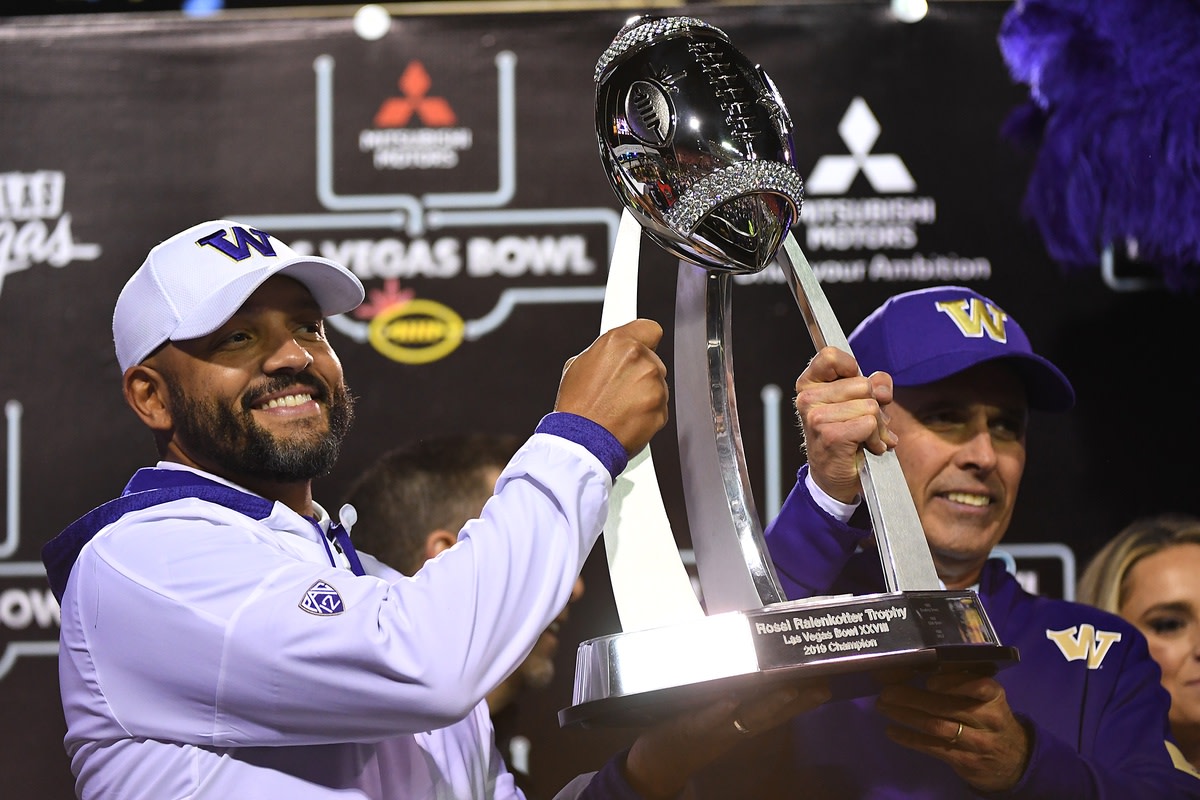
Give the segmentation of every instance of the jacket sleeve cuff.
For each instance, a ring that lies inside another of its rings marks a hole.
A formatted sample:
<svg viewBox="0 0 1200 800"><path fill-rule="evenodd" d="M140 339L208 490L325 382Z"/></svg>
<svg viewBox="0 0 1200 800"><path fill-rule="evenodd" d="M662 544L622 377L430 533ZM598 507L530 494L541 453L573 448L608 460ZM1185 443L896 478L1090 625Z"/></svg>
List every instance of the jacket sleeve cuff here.
<svg viewBox="0 0 1200 800"><path fill-rule="evenodd" d="M629 457L623 446L612 433L594 421L581 416L566 412L554 412L543 417L535 432L555 435L581 445L594 455L604 466L614 480L627 466Z"/></svg>
<svg viewBox="0 0 1200 800"><path fill-rule="evenodd" d="M980 792L980 796L992 800L1017 800L1021 798L1064 797L1077 795L1081 786L1088 785L1087 768L1077 769L1074 765L1080 765L1080 754L1062 742L1038 729L1035 723L1025 715L1017 713L1016 717L1030 735L1030 755L1024 771L1016 784L1008 790L997 792Z"/></svg>
<svg viewBox="0 0 1200 800"><path fill-rule="evenodd" d="M783 589L790 600L827 594L858 546L871 532L869 528L860 528L840 519L821 507L810 491L806 482L807 468L807 464L798 472L798 481L786 499L779 513L766 529L765 539Z"/></svg>

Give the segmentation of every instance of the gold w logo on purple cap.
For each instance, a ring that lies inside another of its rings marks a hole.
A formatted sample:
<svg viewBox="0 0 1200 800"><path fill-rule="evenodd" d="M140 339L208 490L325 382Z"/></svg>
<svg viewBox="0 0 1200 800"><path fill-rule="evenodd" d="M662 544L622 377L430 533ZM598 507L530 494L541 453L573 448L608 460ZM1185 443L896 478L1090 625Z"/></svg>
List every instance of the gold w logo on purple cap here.
<svg viewBox="0 0 1200 800"><path fill-rule="evenodd" d="M940 301L935 304L938 311L946 313L959 329L965 338L980 338L985 334L994 341L1002 344L1007 342L1007 334L1004 326L1009 316L997 307L978 298L965 298L960 300L950 301Z"/></svg>

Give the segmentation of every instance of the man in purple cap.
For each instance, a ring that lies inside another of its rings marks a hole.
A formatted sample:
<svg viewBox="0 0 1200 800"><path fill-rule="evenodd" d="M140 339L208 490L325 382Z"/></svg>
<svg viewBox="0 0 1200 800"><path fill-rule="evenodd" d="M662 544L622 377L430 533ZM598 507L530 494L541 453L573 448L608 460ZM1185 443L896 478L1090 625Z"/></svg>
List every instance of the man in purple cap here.
<svg viewBox="0 0 1200 800"><path fill-rule="evenodd" d="M864 594L885 590L878 555L868 528L859 525L860 485L856 456L860 447L878 455L894 447L923 526L937 574L947 589L976 589L1001 642L1019 649L1020 662L992 676L949 671L886 686L877 697L830 703L793 721L795 757L808 798L1123 798L1200 796L1200 783L1169 737L1167 697L1141 634L1122 620L1084 605L1029 595L991 554L1009 527L1025 463L1028 410L1067 411L1074 403L1074 389L1059 369L1033 351L1023 330L999 305L971 289L949 286L897 294L866 318L848 338L855 357L831 346L820 350L796 381L796 405L808 461L780 513L767 530L767 542L782 585L790 598L843 593Z"/></svg>

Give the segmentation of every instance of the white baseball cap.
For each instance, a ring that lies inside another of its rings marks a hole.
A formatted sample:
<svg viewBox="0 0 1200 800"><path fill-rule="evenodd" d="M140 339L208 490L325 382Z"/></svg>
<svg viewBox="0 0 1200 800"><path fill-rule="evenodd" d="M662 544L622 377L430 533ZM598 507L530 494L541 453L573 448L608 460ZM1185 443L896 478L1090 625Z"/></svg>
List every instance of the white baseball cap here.
<svg viewBox="0 0 1200 800"><path fill-rule="evenodd" d="M325 258L301 255L276 238L249 225L226 220L216 220L195 225L155 246L121 291L114 310L113 332L116 355L122 372L145 359L165 342L185 340L207 335L223 325L268 278L280 273L301 282L311 293L325 316L349 312L361 303L365 295L361 282L345 267Z"/></svg>

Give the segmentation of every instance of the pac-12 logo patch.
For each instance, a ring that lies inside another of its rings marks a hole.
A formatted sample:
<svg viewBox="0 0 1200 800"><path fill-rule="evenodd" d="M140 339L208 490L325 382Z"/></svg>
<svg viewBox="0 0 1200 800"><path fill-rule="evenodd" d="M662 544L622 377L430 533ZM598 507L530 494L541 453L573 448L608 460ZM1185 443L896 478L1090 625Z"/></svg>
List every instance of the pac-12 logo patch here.
<svg viewBox="0 0 1200 800"><path fill-rule="evenodd" d="M317 581L307 589L303 598L299 605L302 610L315 615L326 616L338 615L344 611L344 603L336 589L324 581Z"/></svg>

